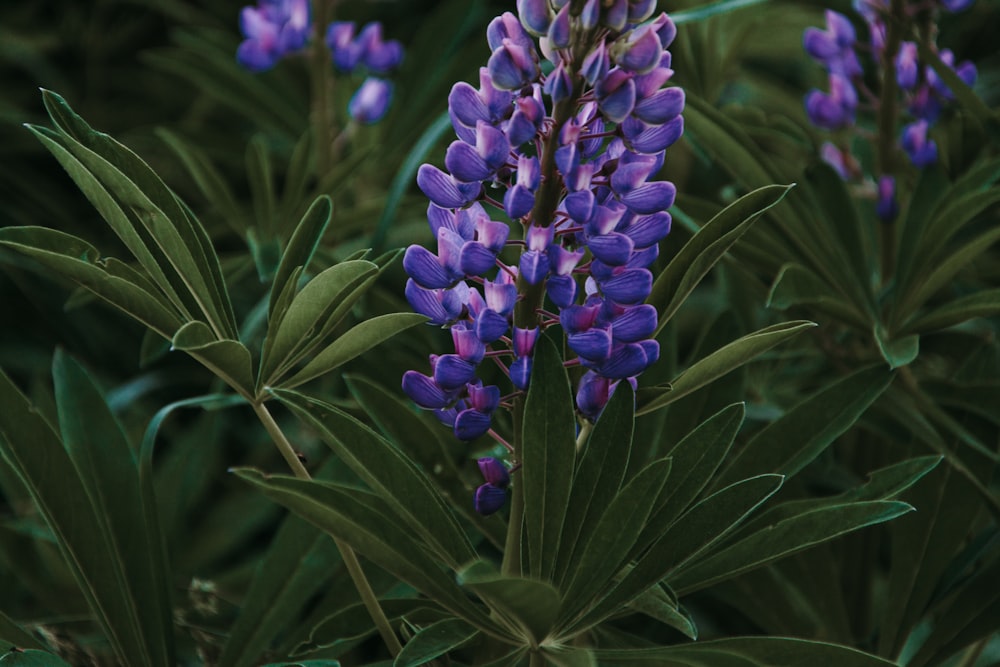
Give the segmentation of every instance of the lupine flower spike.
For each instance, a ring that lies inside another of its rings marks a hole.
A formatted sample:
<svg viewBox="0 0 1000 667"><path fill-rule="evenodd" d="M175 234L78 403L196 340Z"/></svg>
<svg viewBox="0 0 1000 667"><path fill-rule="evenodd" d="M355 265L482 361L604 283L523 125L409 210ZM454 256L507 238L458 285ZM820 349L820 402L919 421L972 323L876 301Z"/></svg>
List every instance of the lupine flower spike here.
<svg viewBox="0 0 1000 667"><path fill-rule="evenodd" d="M829 92L813 90L805 98L806 111L811 123L823 129L840 132L842 137L855 126L859 104L858 91L863 87L864 75L856 50L858 46L854 25L848 17L832 10L826 10L826 30L812 27L806 29L803 39L804 49L828 71ZM912 119L902 127L898 144L913 166L924 169L938 160L937 144L929 133L946 105L955 99L952 91L944 85L933 68L919 59L917 43L903 39L892 61L896 83L902 95L902 104ZM854 7L866 24L872 54L876 63L881 63L886 46L886 30L890 6L889 0L854 0ZM852 180L861 176L861 169L847 148L826 141L821 148L821 158L835 169L843 179ZM878 178L876 213L884 221L892 221L898 210L894 199L895 178L884 173ZM936 4L945 11L956 12L969 8L974 0L948 0L913 2L906 0L904 10L926 10ZM939 52L940 58L968 85L973 85L978 75L972 62L963 62L956 66L953 53L946 49Z"/></svg>
<svg viewBox="0 0 1000 667"><path fill-rule="evenodd" d="M677 32L667 14L651 18L655 3L646 1L585 2L577 14L566 1L518 0L518 14L506 13L491 21L486 35L491 53L476 85L456 83L447 102L456 138L443 157L446 171L427 163L418 169L417 184L429 199L428 220L436 241L436 252L417 245L408 247L402 264L410 277L405 293L413 309L452 331L455 354L430 355L430 375L414 370L403 375L403 389L419 406L432 411L461 439L468 440L490 432L493 414L502 404L499 387L484 386L475 374L486 355L501 363L515 393L529 389L533 350L542 329L561 323L574 363L586 369L576 392L580 417L595 421L619 382L634 379L659 358L659 344L651 338L658 322L655 307L644 304L653 284L648 267L658 256L658 243L670 230L674 185L657 179L666 149L683 134L684 90L666 86L672 76L670 46ZM498 510L505 496L480 463L488 482L476 492L475 508L484 514ZM552 304L514 322L515 305L530 293L544 297ZM517 246L520 255L507 264L504 247Z"/></svg>

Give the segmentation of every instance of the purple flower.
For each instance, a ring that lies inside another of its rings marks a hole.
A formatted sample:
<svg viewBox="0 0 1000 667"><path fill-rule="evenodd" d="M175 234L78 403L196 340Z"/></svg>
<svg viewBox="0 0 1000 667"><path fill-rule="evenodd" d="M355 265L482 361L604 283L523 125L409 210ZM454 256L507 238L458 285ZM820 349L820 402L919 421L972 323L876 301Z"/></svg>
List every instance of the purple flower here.
<svg viewBox="0 0 1000 667"><path fill-rule="evenodd" d="M401 44L395 40L384 41L382 35L382 25L376 21L365 25L355 38L356 25L352 22L336 21L329 25L325 40L331 52L331 57L337 69L343 72L352 72L361 65L374 74L384 75L398 67L403 57L403 50Z"/></svg>
<svg viewBox="0 0 1000 667"><path fill-rule="evenodd" d="M883 175L879 177L878 186L878 196L876 208L876 212L880 220L884 222L890 222L898 215L898 206L895 196L895 179L890 175Z"/></svg>
<svg viewBox="0 0 1000 667"><path fill-rule="evenodd" d="M388 109L392 94L392 84L384 80L370 77L365 80L361 86L354 94L348 104L348 112L351 118L357 122L365 124L376 123L384 117Z"/></svg>
<svg viewBox="0 0 1000 667"><path fill-rule="evenodd" d="M902 148L906 152L914 166L921 168L934 164L937 159L937 145L928 135L929 123L925 120L919 120L904 127L900 142Z"/></svg>
<svg viewBox="0 0 1000 667"><path fill-rule="evenodd" d="M282 57L300 50L307 44L310 28L309 0L260 0L257 7L243 7L240 16L240 28L245 38L238 48L237 61L246 68L256 72L271 69Z"/></svg>

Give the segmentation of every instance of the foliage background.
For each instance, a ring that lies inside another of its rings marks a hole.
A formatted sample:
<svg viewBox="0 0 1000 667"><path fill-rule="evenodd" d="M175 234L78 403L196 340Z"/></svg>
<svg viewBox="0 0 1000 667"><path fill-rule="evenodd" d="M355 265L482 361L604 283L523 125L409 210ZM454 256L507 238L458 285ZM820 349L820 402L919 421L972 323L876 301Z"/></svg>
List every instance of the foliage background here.
<svg viewBox="0 0 1000 667"><path fill-rule="evenodd" d="M209 229L240 314L248 314L266 293L253 258L268 251L259 234L262 182L274 182L281 223L295 224L310 198L281 198L297 145L308 126L308 78L300 63L288 62L255 77L235 65L239 2L105 0L94 2L2 3L0 16L0 226L44 224L88 239L108 255L120 256L118 242L58 164L21 124L47 124L38 87L59 92L90 124L137 151L192 208ZM473 81L487 54L484 25L512 3L411 0L338 4L338 18L384 21L386 35L403 41L407 54L389 117L359 134L332 181L319 187L334 194L335 214L319 255L329 264L367 246L386 250L428 240L424 199L408 177L394 180L419 148L427 161L440 162L449 135L436 131L453 81ZM173 550L175 611L187 654L211 660L239 610L255 570L285 513L225 471L240 465L280 471L282 463L245 408L178 412L163 428L155 460L163 526ZM56 348L79 360L103 388L130 441L138 444L150 419L162 405L220 388L210 374L187 357L157 348L132 321L55 278L43 277L22 256L0 249L0 366L51 415L51 365ZM776 0L683 27L674 50L675 80L704 102L746 125L762 149L784 152L792 165L811 165L821 136L806 121L800 99L824 75L801 51L802 29L823 22L821 2ZM876 621L887 612L886 582L896 566L887 534L870 530L806 556L697 595L693 608L703 638L766 633L830 640L874 651L880 647ZM790 407L858 366L836 349L845 342L836 323L805 309L791 314L816 320L821 326L637 427L661 451L729 402L748 401L742 443ZM86 664L87 641L98 641L81 599L8 470L0 472L0 590L4 591L3 613L44 626L72 664ZM767 233L757 229L748 250L720 266L687 302L666 334L671 349L653 379L667 381L691 360L747 333L789 317L764 307L780 257L766 261ZM926 606L949 603L947 584L962 579L961 558L976 558L997 572L995 460L960 451L960 459L978 475L993 505L943 466L910 502L953 512L966 521L939 520L934 537L968 549L942 551L932 565L911 564L909 574L928 588ZM830 493L851 487L873 469L914 456L934 453L918 437L876 414L804 471L792 495ZM746 191L732 169L695 135L670 151L665 172L681 194L673 232L662 248L668 258L720 207ZM958 423L996 454L1000 391L995 316L966 338L941 336L922 341L932 364L983 368L978 416L959 408ZM990 109L1000 107L1000 6L981 0L972 10L944 19L941 41L980 68L976 91ZM294 591L301 603L276 634L273 646L287 648L305 640L317 620L357 599L329 551L317 546ZM360 375L394 391L403 371L423 361L436 332L419 329L349 364L343 375ZM950 119L952 171L997 153L959 115ZM408 309L401 295L405 278L398 266L386 272L356 311L357 317ZM941 656L957 665L993 665L1000 651L988 625L1000 612L995 597L971 614L987 628L975 636L977 652ZM229 197L207 196L178 146L196 147L225 182ZM359 405L339 372L309 389L358 414ZM995 248L976 261L968 285L999 287ZM377 655L377 641L337 648L346 665ZM900 636L930 632L936 613L901 620ZM451 454L465 479L472 479L475 454L451 442ZM975 340L981 355L953 361L953 350ZM325 449L302 433L309 461L323 460ZM843 609L824 608L838 582L844 582ZM674 12L704 3L660 2L661 9ZM678 642L680 633L660 628L647 635ZM331 461L331 478L351 479L351 473ZM376 584L391 595L393 579L375 574ZM352 87L344 83L336 92L342 107ZM764 604L758 594L765 589L781 591ZM833 562L838 577L816 574ZM995 208L980 224L997 224ZM848 12L849 2L830 2L834 8Z"/></svg>

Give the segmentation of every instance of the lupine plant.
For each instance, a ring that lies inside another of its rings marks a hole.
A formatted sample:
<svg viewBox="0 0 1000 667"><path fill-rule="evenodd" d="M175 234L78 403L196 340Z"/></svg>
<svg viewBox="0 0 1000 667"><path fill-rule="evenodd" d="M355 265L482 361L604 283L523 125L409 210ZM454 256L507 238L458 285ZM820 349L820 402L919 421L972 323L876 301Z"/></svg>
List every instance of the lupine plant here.
<svg viewBox="0 0 1000 667"><path fill-rule="evenodd" d="M998 119L982 86L994 67L948 31L998 16L985 2L866 0L819 14L814 3L723 0L676 11L650 0L500 0L488 3L338 3L327 0L261 0L255 6L158 3L155 12L112 0L104 7L145 17L141 56L115 54L128 94L149 117L122 123L132 105L98 106L77 81L100 87L103 60L84 60L85 77L49 78L64 63L25 37L15 49L43 88L44 119L30 102L11 103L19 122L0 168L16 186L0 236L0 293L17 316L0 336L0 665L672 665L985 667L998 656L997 523L998 277L987 262L997 237ZM82 22L73 2L61 39L88 25L86 44L105 44L101 14ZM760 76L761 63L781 73L781 86Z"/></svg>

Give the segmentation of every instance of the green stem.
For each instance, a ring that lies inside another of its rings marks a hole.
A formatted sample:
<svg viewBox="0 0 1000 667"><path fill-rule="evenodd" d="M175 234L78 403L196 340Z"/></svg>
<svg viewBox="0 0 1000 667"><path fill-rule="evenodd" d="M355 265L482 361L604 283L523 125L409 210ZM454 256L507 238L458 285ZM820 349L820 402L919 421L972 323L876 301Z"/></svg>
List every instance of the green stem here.
<svg viewBox="0 0 1000 667"><path fill-rule="evenodd" d="M530 654L530 658L529 667L543 667L547 664L545 659L541 652L537 651L532 651Z"/></svg>
<svg viewBox="0 0 1000 667"><path fill-rule="evenodd" d="M333 158L333 120L331 116L330 100L332 93L332 74L331 55L325 41L325 31L331 19L332 5L331 0L313 0L313 13L315 30L313 39L311 68L312 90L312 109L311 118L317 155L316 170L317 181L321 181L331 169Z"/></svg>
<svg viewBox="0 0 1000 667"><path fill-rule="evenodd" d="M524 509L524 501L523 474L519 472L512 488L512 502L501 568L503 574L509 576L521 576L521 538ZM514 432L511 444L514 450L512 456L514 462L519 462L522 455L522 429L524 402L523 398L517 398L512 410Z"/></svg>
<svg viewBox="0 0 1000 667"><path fill-rule="evenodd" d="M878 125L877 147L878 151L878 169L880 175L891 175L895 173L895 153L898 86L896 76L895 60L899 50L906 19L904 0L891 0L889 17L886 23L886 40L882 58L882 82L877 121ZM893 220L880 224L881 262L881 278L884 285L890 279L895 270L895 224Z"/></svg>
<svg viewBox="0 0 1000 667"><path fill-rule="evenodd" d="M395 657L403 648L379 604L378 599L364 573L358 558L350 546L337 538L332 537L359 595L389 651ZM264 404L260 402L251 402L254 411L297 478L304 480L312 480L311 476L296 453L294 449Z"/></svg>

